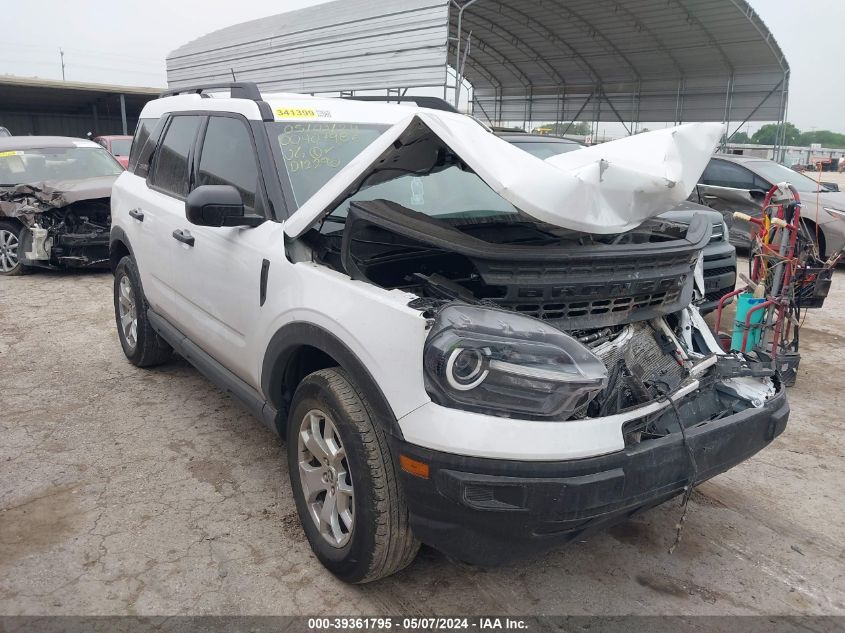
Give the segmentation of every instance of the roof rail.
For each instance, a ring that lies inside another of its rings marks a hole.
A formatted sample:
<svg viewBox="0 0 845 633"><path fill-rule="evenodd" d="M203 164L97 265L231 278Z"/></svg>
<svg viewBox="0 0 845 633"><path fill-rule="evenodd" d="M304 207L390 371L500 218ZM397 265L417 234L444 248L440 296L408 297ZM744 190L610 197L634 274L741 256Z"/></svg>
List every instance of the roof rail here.
<svg viewBox="0 0 845 633"><path fill-rule="evenodd" d="M429 96L385 96L371 95L361 96L353 95L351 96L343 96L342 98L347 99L363 101L394 102L409 102L414 103L420 107L450 112L458 114L458 110L451 104L441 98Z"/></svg>
<svg viewBox="0 0 845 633"><path fill-rule="evenodd" d="M248 99L258 101L263 99L257 85L253 82L221 82L176 88L162 92L159 96L160 98L185 94L201 94L205 91L215 89L226 88L230 89L230 94L231 98L237 98Z"/></svg>
<svg viewBox="0 0 845 633"><path fill-rule="evenodd" d="M160 93L159 98L174 96L185 94L198 94L202 97L208 97L204 92L209 90L220 89L229 89L230 93L230 98L237 99L246 99L255 101L258 107L264 121L273 121L274 117L271 109L268 103L263 100L261 93L256 83L252 82L221 82L176 88Z"/></svg>

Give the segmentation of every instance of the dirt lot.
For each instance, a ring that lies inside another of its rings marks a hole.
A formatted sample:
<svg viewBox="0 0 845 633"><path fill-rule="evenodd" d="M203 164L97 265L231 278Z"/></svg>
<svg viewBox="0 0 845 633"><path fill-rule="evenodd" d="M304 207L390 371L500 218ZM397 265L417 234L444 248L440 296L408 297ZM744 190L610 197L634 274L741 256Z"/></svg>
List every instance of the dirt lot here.
<svg viewBox="0 0 845 633"><path fill-rule="evenodd" d="M793 413L786 433L765 451L730 472L702 485L693 497L681 546L668 555L680 509L676 500L598 536L506 569L486 570L456 565L426 548L408 571L364 588L343 585L322 569L312 556L299 525L288 486L285 452L279 440L181 360L153 371L136 369L124 360L113 326L110 274L37 274L0 281L0 614L669 614L845 614L845 397L841 389L845 362L845 290L841 270L825 310L809 315L802 337L803 358L798 385L790 391Z"/></svg>

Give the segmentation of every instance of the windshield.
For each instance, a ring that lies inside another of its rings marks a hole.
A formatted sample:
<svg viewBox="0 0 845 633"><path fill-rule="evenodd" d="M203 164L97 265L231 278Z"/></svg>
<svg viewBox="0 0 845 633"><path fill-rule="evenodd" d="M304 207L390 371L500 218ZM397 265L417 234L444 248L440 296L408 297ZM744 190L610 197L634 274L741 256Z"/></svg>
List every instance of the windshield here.
<svg viewBox="0 0 845 633"><path fill-rule="evenodd" d="M799 192L808 193L815 193L820 190L826 191L826 188L819 186L819 183L793 170L771 161L754 161L745 164L747 167L771 183L776 184L784 182L788 182L794 186Z"/></svg>
<svg viewBox="0 0 845 633"><path fill-rule="evenodd" d="M62 147L60 148L47 148L0 151L0 185L10 186L48 181L79 180L98 177L118 175L122 172L122 168L107 151L98 147Z"/></svg>
<svg viewBox="0 0 845 633"><path fill-rule="evenodd" d="M511 141L513 145L543 160L553 156L578 150L584 147L580 143L569 141L552 141L548 142L540 141L525 141L519 140L517 141Z"/></svg>
<svg viewBox="0 0 845 633"><path fill-rule="evenodd" d="M497 194L474 172L464 169L459 160L410 173L396 172L395 177L372 185L363 184L358 192L346 199L331 215L331 220L341 221L346 216L351 202L385 199L421 213L442 219L473 218L518 214L517 209ZM302 204L342 168L386 130L388 126L380 125L337 123L274 123L281 152L298 205Z"/></svg>
<svg viewBox="0 0 845 633"><path fill-rule="evenodd" d="M297 122L285 123L277 122L269 124L271 137L275 136L284 162L297 205L300 206L322 187L339 171L386 130L388 125L364 125L352 123L317 123Z"/></svg>
<svg viewBox="0 0 845 633"><path fill-rule="evenodd" d="M111 153L116 156L127 156L129 155L132 139L113 139L110 144L111 148Z"/></svg>

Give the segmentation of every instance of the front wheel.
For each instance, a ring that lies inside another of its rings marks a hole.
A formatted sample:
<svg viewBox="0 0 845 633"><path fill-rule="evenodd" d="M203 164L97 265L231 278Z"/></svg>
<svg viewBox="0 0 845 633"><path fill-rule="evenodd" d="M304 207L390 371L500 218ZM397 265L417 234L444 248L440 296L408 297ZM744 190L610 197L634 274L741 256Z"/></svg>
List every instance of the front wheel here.
<svg viewBox="0 0 845 633"><path fill-rule="evenodd" d="M409 565L419 549L419 542L413 537L409 524L408 512L384 431L375 420L365 396L348 375L338 367L318 371L306 376L296 390L290 411L287 437L290 480L300 519L312 549L322 564L343 581L355 583L367 583L390 575Z"/></svg>
<svg viewBox="0 0 845 633"><path fill-rule="evenodd" d="M20 234L23 229L21 225L14 222L4 221L0 221L0 275L7 276L14 276L24 274L25 268L19 259Z"/></svg>
<svg viewBox="0 0 845 633"><path fill-rule="evenodd" d="M143 292L138 271L134 259L130 256L125 256L119 261L114 274L114 300L115 316L119 339L127 359L134 365L141 367L151 367L165 362L172 357L172 348L152 329L147 316L147 305Z"/></svg>

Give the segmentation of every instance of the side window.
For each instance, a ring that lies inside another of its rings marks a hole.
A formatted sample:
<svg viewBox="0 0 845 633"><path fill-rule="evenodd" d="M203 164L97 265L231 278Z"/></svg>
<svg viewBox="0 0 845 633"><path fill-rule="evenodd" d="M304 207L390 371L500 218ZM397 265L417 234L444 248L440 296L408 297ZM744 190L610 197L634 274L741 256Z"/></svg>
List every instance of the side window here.
<svg viewBox="0 0 845 633"><path fill-rule="evenodd" d="M202 148L196 185L232 185L240 191L245 207L255 210L259 178L259 171L249 130L243 121L229 117L212 116L209 120Z"/></svg>
<svg viewBox="0 0 845 633"><path fill-rule="evenodd" d="M146 177L148 170L148 165L143 174L137 172L136 168L139 162L139 157L144 146L150 137L152 131L159 119L151 118L147 118L139 120L131 146L127 170L143 177Z"/></svg>
<svg viewBox="0 0 845 633"><path fill-rule="evenodd" d="M174 116L155 152L153 169L150 181L152 185L166 192L182 198L186 197L189 190L189 170L188 157L195 140L201 119L197 116Z"/></svg>
<svg viewBox="0 0 845 633"><path fill-rule="evenodd" d="M701 184L708 185L739 189L749 189L760 188L755 186L755 175L749 170L733 163L717 159L711 159L702 176Z"/></svg>

